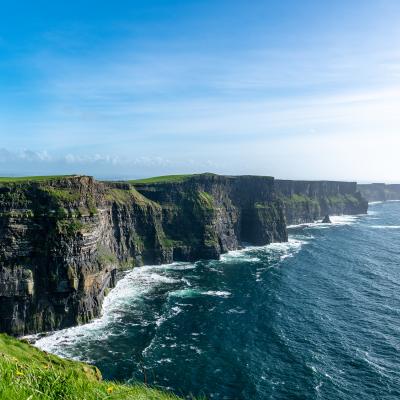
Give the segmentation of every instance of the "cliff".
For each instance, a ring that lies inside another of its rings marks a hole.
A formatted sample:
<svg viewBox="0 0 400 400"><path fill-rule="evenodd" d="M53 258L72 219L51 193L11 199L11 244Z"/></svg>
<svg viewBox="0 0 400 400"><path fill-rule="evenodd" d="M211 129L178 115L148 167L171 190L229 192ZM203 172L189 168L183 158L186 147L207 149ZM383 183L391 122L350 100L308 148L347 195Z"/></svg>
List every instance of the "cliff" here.
<svg viewBox="0 0 400 400"><path fill-rule="evenodd" d="M400 184L392 184L376 183L371 184L359 184L358 189L364 197L370 202L381 201L400 200Z"/></svg>
<svg viewBox="0 0 400 400"><path fill-rule="evenodd" d="M362 214L366 213L368 208L368 203L357 189L357 184L353 182L317 181L305 181L275 180L275 187L278 198L282 199L287 224L301 224L323 219L327 215L341 215L345 214L349 215Z"/></svg>
<svg viewBox="0 0 400 400"><path fill-rule="evenodd" d="M221 253L238 248L244 242L259 245L288 240L281 201L276 198L274 187L274 179L269 177L245 176L222 176L211 174L202 174L183 178L179 181L164 181L152 183L133 182L137 190L144 196L160 205L162 209L164 230L173 247L172 259L177 260L192 260L202 258L217 258Z"/></svg>
<svg viewBox="0 0 400 400"><path fill-rule="evenodd" d="M366 212L367 204L356 190L354 183L276 181L270 177L244 176L220 176L212 174L155 178L140 181L120 182L99 182L88 176L79 176L0 180L0 331L18 335L57 329L86 322L100 314L103 299L109 288L114 287L117 270L143 265L218 258L222 252L239 248L244 243L260 245L287 240L286 223L308 222L328 214L350 214Z"/></svg>
<svg viewBox="0 0 400 400"><path fill-rule="evenodd" d="M218 258L221 253L239 247L241 242L260 244L288 240L281 203L275 197L272 178L254 177L221 177L209 174L190 177L180 182L163 182L155 184L103 183L86 176L66 177L41 180L12 181L0 183L0 331L20 335L34 332L51 330L86 322L100 314L103 298L109 288L115 285L116 270L146 264L170 263L174 260L193 260L201 258Z"/></svg>

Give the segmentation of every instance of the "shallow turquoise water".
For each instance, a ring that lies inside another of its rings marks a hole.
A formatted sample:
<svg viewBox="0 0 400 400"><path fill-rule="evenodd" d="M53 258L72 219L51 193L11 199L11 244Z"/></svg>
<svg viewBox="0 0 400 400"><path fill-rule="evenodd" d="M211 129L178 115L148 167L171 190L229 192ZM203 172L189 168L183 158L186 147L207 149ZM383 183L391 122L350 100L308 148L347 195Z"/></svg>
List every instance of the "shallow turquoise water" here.
<svg viewBox="0 0 400 400"><path fill-rule="evenodd" d="M400 202L371 205L369 216L336 218L333 226L315 225L290 228L290 242L232 252L215 261L154 266L139 268L126 275L106 299L103 317L90 324L57 332L37 342L38 346L57 354L92 362L98 366L106 378L128 381L139 380L170 389L181 395L203 395L215 399L399 399L400 392Z"/></svg>

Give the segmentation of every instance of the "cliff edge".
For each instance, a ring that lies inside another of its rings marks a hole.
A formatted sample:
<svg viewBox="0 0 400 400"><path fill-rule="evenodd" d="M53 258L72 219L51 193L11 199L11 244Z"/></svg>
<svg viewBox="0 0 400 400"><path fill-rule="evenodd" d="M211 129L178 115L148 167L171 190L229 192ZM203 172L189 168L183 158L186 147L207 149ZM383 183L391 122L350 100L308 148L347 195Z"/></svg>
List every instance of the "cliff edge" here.
<svg viewBox="0 0 400 400"><path fill-rule="evenodd" d="M99 182L88 176L43 177L0 180L0 331L18 335L52 330L84 323L99 315L104 297L109 289L115 285L117 270L149 264L160 264L175 261L193 261L199 259L217 259L222 253L239 248L245 243L256 245L287 241L286 224L308 222L329 214L357 214L366 212L367 204L353 183L278 181L271 177L249 176L223 176L211 174L199 174L120 182Z"/></svg>

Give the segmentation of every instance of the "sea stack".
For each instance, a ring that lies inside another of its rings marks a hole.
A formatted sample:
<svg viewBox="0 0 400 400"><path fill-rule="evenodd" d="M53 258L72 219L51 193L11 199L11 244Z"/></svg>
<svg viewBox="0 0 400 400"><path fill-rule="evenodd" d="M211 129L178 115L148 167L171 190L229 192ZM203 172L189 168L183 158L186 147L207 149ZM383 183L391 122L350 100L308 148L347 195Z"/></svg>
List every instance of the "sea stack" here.
<svg viewBox="0 0 400 400"><path fill-rule="evenodd" d="M333 223L332 222L330 219L329 215L326 215L322 221L322 223L327 224Z"/></svg>

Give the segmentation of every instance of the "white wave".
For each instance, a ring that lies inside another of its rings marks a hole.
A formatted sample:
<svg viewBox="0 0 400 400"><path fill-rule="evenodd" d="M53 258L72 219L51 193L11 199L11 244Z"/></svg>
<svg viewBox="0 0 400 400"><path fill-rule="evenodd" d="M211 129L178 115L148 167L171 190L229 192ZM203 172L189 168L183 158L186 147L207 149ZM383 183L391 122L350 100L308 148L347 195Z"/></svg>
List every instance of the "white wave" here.
<svg viewBox="0 0 400 400"><path fill-rule="evenodd" d="M276 243L272 243L266 246L267 249L277 250L280 251L295 250L300 249L302 245L306 243L306 241L297 239L298 238L290 237L289 238L287 242Z"/></svg>
<svg viewBox="0 0 400 400"><path fill-rule="evenodd" d="M228 310L226 313L233 314L242 314L246 313L246 310L239 307L235 308L233 308Z"/></svg>
<svg viewBox="0 0 400 400"><path fill-rule="evenodd" d="M192 285L192 284L187 278L183 277L182 276L181 281L185 284L187 285L185 286L191 287Z"/></svg>
<svg viewBox="0 0 400 400"><path fill-rule="evenodd" d="M376 229L400 229L400 225L371 225L371 228Z"/></svg>
<svg viewBox="0 0 400 400"><path fill-rule="evenodd" d="M333 226L334 225L347 225L354 224L358 220L360 219L360 215L343 215L339 216L331 216L330 218Z"/></svg>
<svg viewBox="0 0 400 400"><path fill-rule="evenodd" d="M172 297L179 297L184 298L189 297L193 297L201 295L201 293L199 290L195 289L180 289L178 290L170 291L168 295Z"/></svg>
<svg viewBox="0 0 400 400"><path fill-rule="evenodd" d="M156 323L157 327L161 326L162 324L171 318L175 317L183 311L183 309L178 306L174 306L169 309L166 315L163 315L156 320Z"/></svg>
<svg viewBox="0 0 400 400"><path fill-rule="evenodd" d="M191 270L196 268L196 264L194 263L182 262L172 262L174 263L157 265L152 265L140 267L141 269L158 271L159 270L164 271L177 270L175 271L187 270Z"/></svg>
<svg viewBox="0 0 400 400"><path fill-rule="evenodd" d="M261 258L256 257L252 257L247 254L245 253L247 252L243 252L240 254L231 254L230 252L222 255L221 256L219 261L226 262L228 262L236 259L241 262L259 262ZM249 250L248 248L247 251Z"/></svg>
<svg viewBox="0 0 400 400"><path fill-rule="evenodd" d="M189 348L194 351L198 354L199 354L199 355L203 353L203 350L202 350L196 346L190 345Z"/></svg>
<svg viewBox="0 0 400 400"><path fill-rule="evenodd" d="M329 228L330 226L341 225L349 225L354 223L357 222L362 215L338 215L336 216L330 216L331 224L322 223L322 219L321 221L317 221L306 223L292 225L288 225L286 229L292 230L290 229L301 228L309 227L318 228Z"/></svg>
<svg viewBox="0 0 400 400"><path fill-rule="evenodd" d="M172 363L172 359L170 358L162 358L156 361L157 364Z"/></svg>
<svg viewBox="0 0 400 400"><path fill-rule="evenodd" d="M188 288L186 289L182 289L169 292L169 296L174 297L186 298L191 297L195 297L205 295L210 296L223 297L225 298L231 296L231 293L226 291L215 291L211 290L207 291L203 291L196 289L192 289Z"/></svg>
<svg viewBox="0 0 400 400"><path fill-rule="evenodd" d="M271 243L267 245L261 246L248 246L243 249L239 250L234 250L222 255L220 261L229 263L237 259L238 261L243 262L254 262L261 261L260 257L256 257L252 254L255 252L263 252L270 253L271 251L275 253L280 257L280 261L293 256L300 250L303 244L308 242L305 240L300 240L301 237L296 237L290 236L287 242L283 242ZM307 238L303 235L301 239L313 239L308 237Z"/></svg>
<svg viewBox="0 0 400 400"><path fill-rule="evenodd" d="M289 225L287 227L288 230L299 228L319 227L322 228L328 228L328 227L333 225L332 217L330 217L332 222L332 224L321 223L323 222L321 221L323 220L304 223L299 224Z"/></svg>
<svg viewBox="0 0 400 400"><path fill-rule="evenodd" d="M298 224L287 225L287 229L293 229L306 227L311 226L316 224L316 222L310 222L306 223L307 222Z"/></svg>
<svg viewBox="0 0 400 400"><path fill-rule="evenodd" d="M376 201L368 202L369 205L383 204L384 203L389 202L387 203L396 202L400 202L400 200L398 199L394 199L396 200L390 200L380 201Z"/></svg>
<svg viewBox="0 0 400 400"><path fill-rule="evenodd" d="M261 247L259 247L250 245L242 249L228 251L228 252L221 255L219 261L225 262L228 261L228 262L233 260L236 259L240 260L240 262L256 262L261 260L257 257L251 257L248 253L259 248Z"/></svg>
<svg viewBox="0 0 400 400"><path fill-rule="evenodd" d="M138 267L134 269L123 277L110 292L103 302L102 313L101 317L87 324L55 331L44 337L38 338L35 335L27 337L33 340L36 340L34 344L41 349L62 356L71 356L67 352L63 350L64 345L73 345L82 341L82 340L95 338L102 341L114 333L108 327L111 325L117 323L121 320L128 308L140 300L142 296L161 285L169 285L179 283L180 281L161 275L155 271L171 269L172 264L167 265ZM144 320L141 324L147 324Z"/></svg>
<svg viewBox="0 0 400 400"><path fill-rule="evenodd" d="M231 293L227 291L213 291L209 290L211 291L200 292L204 295L206 295L220 297L226 298L231 296Z"/></svg>

